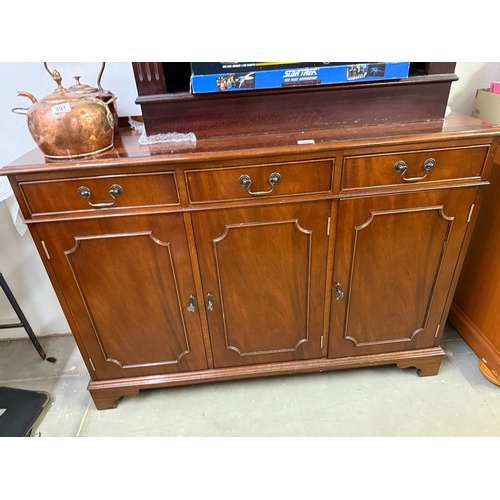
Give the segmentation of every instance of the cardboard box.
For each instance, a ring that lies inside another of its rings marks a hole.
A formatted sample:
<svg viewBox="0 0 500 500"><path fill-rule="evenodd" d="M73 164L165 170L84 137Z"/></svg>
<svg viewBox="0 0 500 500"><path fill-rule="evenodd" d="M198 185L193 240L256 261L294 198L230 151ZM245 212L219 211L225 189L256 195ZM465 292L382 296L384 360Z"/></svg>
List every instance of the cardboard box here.
<svg viewBox="0 0 500 500"><path fill-rule="evenodd" d="M490 92L489 89L477 89L475 104L472 116L481 120L495 124L500 125L500 94Z"/></svg>
<svg viewBox="0 0 500 500"><path fill-rule="evenodd" d="M199 75L193 74L191 78L191 89L193 93L203 93L233 91L242 91L256 89L268 89L309 85L337 84L341 83L364 82L407 78L409 71L409 62L383 62L379 63L358 63L329 66L288 67L287 69L254 71L242 71L231 73L223 73Z"/></svg>

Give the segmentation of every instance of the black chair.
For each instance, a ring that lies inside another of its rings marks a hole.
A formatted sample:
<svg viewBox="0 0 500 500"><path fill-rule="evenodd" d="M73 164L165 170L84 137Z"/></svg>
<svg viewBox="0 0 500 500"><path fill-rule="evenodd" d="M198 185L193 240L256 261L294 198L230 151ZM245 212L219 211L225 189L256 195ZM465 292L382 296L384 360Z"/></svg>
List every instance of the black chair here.
<svg viewBox="0 0 500 500"><path fill-rule="evenodd" d="M33 426L42 413L50 399L50 395L47 392L18 389L0 386L0 437L31 437Z"/></svg>
<svg viewBox="0 0 500 500"><path fill-rule="evenodd" d="M46 360L46 355L36 336L18 304L12 292L8 286L1 272L0 275L0 285L14 310L17 316L20 321L20 323L0 325L0 329L15 328L21 327L25 329L31 341L37 350L42 360Z"/></svg>

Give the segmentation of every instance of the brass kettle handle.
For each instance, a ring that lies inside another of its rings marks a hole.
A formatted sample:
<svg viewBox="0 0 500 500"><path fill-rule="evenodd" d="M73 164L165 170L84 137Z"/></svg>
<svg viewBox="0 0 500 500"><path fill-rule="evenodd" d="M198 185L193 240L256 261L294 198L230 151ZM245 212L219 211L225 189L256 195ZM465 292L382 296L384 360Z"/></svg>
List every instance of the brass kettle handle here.
<svg viewBox="0 0 500 500"><path fill-rule="evenodd" d="M97 79L98 90L101 92L103 92L102 86L101 85L101 81L102 75L104 71L105 67L105 62L102 62L101 68Z"/></svg>
<svg viewBox="0 0 500 500"><path fill-rule="evenodd" d="M60 74L57 70L51 71L50 70L46 62L43 63L46 70L51 76L57 84L58 85L58 89L62 89L62 84L61 86L62 80L62 78Z"/></svg>
<svg viewBox="0 0 500 500"><path fill-rule="evenodd" d="M44 67L49 74L49 75L53 76L53 72L48 68L47 62L45 62L43 63Z"/></svg>
<svg viewBox="0 0 500 500"><path fill-rule="evenodd" d="M114 184L109 188L109 194L113 200L112 202L94 203L90 202L91 193L90 189L82 185L78 190L78 195L83 198L87 200L87 203L91 206L95 208L103 208L113 206L116 202L116 197L123 195L123 189L120 185Z"/></svg>
<svg viewBox="0 0 500 500"><path fill-rule="evenodd" d="M418 177L409 178L405 178L404 174L407 172L408 167L404 161L397 161L394 166L394 171L401 174L402 178L405 182L414 182L422 180L426 178L430 170L435 166L436 162L434 158L429 158L424 162L423 167L426 172L424 176Z"/></svg>
<svg viewBox="0 0 500 500"><path fill-rule="evenodd" d="M261 191L253 192L249 190L252 184L251 178L247 175L241 175L239 179L239 183L241 186L246 188L248 193L253 196L261 196L269 194L273 192L275 185L281 181L281 175L278 173L272 173L269 177L268 181L271 185L271 189L267 191Z"/></svg>
<svg viewBox="0 0 500 500"><path fill-rule="evenodd" d="M44 67L49 74L53 77L56 82L60 86L62 79L59 82L58 79L60 78L60 74L57 70L51 71L50 70L46 62L44 62ZM103 91L101 84L101 80L105 67L106 62L102 62L101 65L97 80L98 89L99 91ZM75 77L73 78L78 79L81 77L77 76L79 77ZM79 82L77 79L77 83L79 84Z"/></svg>

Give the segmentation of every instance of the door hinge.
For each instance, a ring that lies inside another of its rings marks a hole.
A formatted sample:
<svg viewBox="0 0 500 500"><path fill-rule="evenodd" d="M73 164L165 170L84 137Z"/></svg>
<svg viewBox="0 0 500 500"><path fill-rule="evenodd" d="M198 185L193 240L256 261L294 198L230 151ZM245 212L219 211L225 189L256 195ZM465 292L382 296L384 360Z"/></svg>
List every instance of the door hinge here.
<svg viewBox="0 0 500 500"><path fill-rule="evenodd" d="M440 327L440 324L438 324L436 330L435 334L435 338L437 338Z"/></svg>
<svg viewBox="0 0 500 500"><path fill-rule="evenodd" d="M467 222L468 223L470 222L474 209L474 204L472 204L468 215Z"/></svg>
<svg viewBox="0 0 500 500"><path fill-rule="evenodd" d="M320 339L320 346L321 350L323 348L324 336L321 336Z"/></svg>
<svg viewBox="0 0 500 500"><path fill-rule="evenodd" d="M327 222L327 236L331 235L330 234L331 218L332 217L328 217Z"/></svg>
<svg viewBox="0 0 500 500"><path fill-rule="evenodd" d="M42 240L41 239L41 243L46 255L49 260L50 260L50 255L46 246L45 242Z"/></svg>
<svg viewBox="0 0 500 500"><path fill-rule="evenodd" d="M95 368L95 367L91 358L89 358L89 361L91 365L94 372L96 371Z"/></svg>

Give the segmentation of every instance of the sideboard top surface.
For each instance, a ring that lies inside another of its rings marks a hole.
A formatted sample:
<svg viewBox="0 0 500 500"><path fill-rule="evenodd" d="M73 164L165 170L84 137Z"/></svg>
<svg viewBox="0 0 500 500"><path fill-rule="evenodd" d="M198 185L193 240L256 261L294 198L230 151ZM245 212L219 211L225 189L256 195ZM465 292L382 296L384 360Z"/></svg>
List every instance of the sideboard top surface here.
<svg viewBox="0 0 500 500"><path fill-rule="evenodd" d="M45 158L40 150L36 148L1 169L1 175L12 175L34 172L68 170L76 170L86 168L110 167L114 165L135 164L140 163L152 165L156 164L219 160L276 155L286 155L319 154L330 151L368 146L372 147L397 144L433 142L477 138L491 138L500 135L500 126L455 113L451 113L445 119L436 121L350 128L341 128L272 134L246 135L200 139L194 142L156 144L147 146L139 144L140 133L124 127L115 138L115 147L108 152L92 157L61 161L52 161Z"/></svg>

